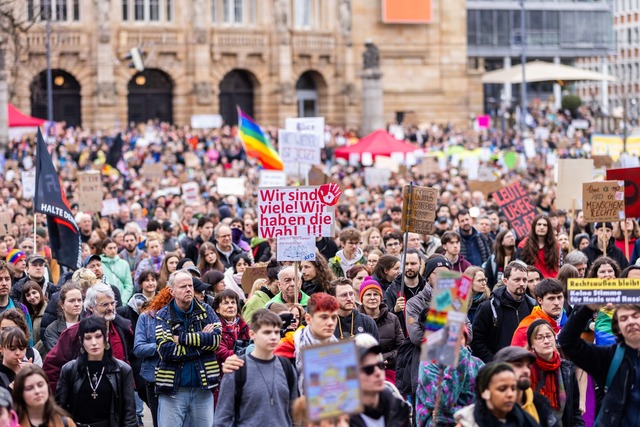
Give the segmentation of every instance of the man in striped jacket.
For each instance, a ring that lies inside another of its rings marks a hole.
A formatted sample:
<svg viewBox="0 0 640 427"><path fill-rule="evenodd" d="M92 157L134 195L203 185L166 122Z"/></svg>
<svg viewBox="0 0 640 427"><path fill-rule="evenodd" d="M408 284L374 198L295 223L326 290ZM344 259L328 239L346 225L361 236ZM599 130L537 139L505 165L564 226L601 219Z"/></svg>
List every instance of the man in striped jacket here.
<svg viewBox="0 0 640 427"><path fill-rule="evenodd" d="M188 427L211 426L213 422L213 395L212 390L219 382L219 367L216 360L215 352L219 346L221 334L221 322L209 305L200 302L195 298L192 277L187 270L178 270L171 275L168 282L173 298L168 305L159 311L156 316L156 342L160 359L156 372L156 391L159 396L158 418L160 427L172 427L181 426ZM184 424L186 418L189 422Z"/></svg>

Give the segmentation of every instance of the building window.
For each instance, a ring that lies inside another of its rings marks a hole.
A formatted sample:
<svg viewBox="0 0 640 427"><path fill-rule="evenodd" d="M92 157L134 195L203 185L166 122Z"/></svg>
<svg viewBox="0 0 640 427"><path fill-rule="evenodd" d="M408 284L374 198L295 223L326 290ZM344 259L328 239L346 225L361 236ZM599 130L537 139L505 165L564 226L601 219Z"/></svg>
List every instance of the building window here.
<svg viewBox="0 0 640 427"><path fill-rule="evenodd" d="M295 14L295 28L300 29L310 29L312 25L312 0L295 0L294 12Z"/></svg>
<svg viewBox="0 0 640 427"><path fill-rule="evenodd" d="M49 10L47 11L46 7L47 5L46 0L27 0L27 17L29 21L40 20L46 20L47 17L50 17L51 21L62 22L75 21L79 21L80 17L80 8L79 4L80 0L49 0Z"/></svg>
<svg viewBox="0 0 640 427"><path fill-rule="evenodd" d="M223 19L225 23L230 24L243 24L243 0L223 0Z"/></svg>
<svg viewBox="0 0 640 427"><path fill-rule="evenodd" d="M212 0L211 16L213 24L221 24L238 26L243 25L252 26L256 24L257 16L257 0Z"/></svg>
<svg viewBox="0 0 640 427"><path fill-rule="evenodd" d="M173 21L173 0L122 0L122 17L123 21L129 21L129 20L145 22L156 22L163 21L168 22Z"/></svg>

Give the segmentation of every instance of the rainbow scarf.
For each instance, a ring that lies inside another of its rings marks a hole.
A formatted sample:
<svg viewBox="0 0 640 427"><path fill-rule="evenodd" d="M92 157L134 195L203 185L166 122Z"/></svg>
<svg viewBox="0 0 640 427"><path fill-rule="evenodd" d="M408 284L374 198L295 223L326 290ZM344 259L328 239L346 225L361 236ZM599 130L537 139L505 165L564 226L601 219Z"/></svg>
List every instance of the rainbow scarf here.
<svg viewBox="0 0 640 427"><path fill-rule="evenodd" d="M255 121L238 107L238 113L239 125L238 123L239 136L245 146L247 153L251 156L256 157L265 169L274 170L283 170L283 163L278 153L271 144Z"/></svg>

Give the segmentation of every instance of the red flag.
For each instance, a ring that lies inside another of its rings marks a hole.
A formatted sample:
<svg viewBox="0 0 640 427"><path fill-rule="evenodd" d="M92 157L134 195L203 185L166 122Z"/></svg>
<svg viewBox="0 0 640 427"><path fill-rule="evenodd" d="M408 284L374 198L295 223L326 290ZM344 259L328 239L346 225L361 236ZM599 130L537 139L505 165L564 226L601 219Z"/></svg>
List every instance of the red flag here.
<svg viewBox="0 0 640 427"><path fill-rule="evenodd" d="M640 167L633 168L611 169L606 171L606 180L624 181L625 185L625 214L627 218L640 218Z"/></svg>

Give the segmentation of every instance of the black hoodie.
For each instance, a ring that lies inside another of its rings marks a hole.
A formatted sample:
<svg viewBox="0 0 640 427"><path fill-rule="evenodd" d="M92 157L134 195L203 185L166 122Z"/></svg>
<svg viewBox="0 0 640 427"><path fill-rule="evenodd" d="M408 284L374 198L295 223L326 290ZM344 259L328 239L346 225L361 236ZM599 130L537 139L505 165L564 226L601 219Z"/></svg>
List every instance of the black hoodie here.
<svg viewBox="0 0 640 427"><path fill-rule="evenodd" d="M629 262L623 252L615 244L615 238L610 238L607 245L606 256L616 261L622 270L629 266ZM604 254L598 245L598 235L593 235L588 246L582 250L588 259L588 264L587 268L589 269L594 261L598 258L604 255Z"/></svg>

